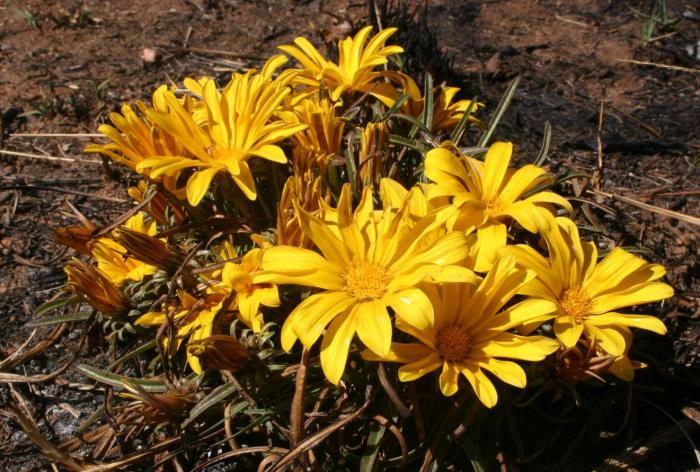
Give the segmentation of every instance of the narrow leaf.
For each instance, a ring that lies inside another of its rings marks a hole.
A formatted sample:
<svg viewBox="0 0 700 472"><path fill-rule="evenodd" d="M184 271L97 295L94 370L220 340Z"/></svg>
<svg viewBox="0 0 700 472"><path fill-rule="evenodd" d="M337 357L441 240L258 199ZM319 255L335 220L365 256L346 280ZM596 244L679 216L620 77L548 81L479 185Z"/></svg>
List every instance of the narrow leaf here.
<svg viewBox="0 0 700 472"><path fill-rule="evenodd" d="M449 139L455 143L459 143L462 137L467 125L469 118L473 112L477 104L477 97L473 97L466 110L457 125L452 132Z"/></svg>
<svg viewBox="0 0 700 472"><path fill-rule="evenodd" d="M389 109L384 113L380 119L380 121L386 121L393 117L396 112L400 109L409 97L409 94L403 93Z"/></svg>
<svg viewBox="0 0 700 472"><path fill-rule="evenodd" d="M46 317L31 321L25 324L26 327L35 327L44 326L67 322L78 321L83 321L89 319L92 313L91 311L83 312L71 313L64 314L51 317Z"/></svg>
<svg viewBox="0 0 700 472"><path fill-rule="evenodd" d="M80 302L81 298L76 295L68 297L50 301L43 304L38 308L35 313L35 317L40 317L44 315L48 312L61 307L71 306Z"/></svg>
<svg viewBox="0 0 700 472"><path fill-rule="evenodd" d="M204 398L200 401L192 408L188 417L182 424L182 428L185 428L203 413L236 392L235 387L231 384L226 383L226 384L221 385L213 390ZM242 406L245 407L246 403Z"/></svg>
<svg viewBox="0 0 700 472"><path fill-rule="evenodd" d="M386 432L387 428L378 422L374 422L360 463L359 472L372 472L379 452L379 446Z"/></svg>
<svg viewBox="0 0 700 472"><path fill-rule="evenodd" d="M76 368L81 373L99 382L114 386L123 387L122 381L128 381L140 386L146 391L152 393L162 393L168 390L166 385L163 381L128 377L115 374L111 374L107 372L97 368L83 364L79 364Z"/></svg>
<svg viewBox="0 0 700 472"><path fill-rule="evenodd" d="M544 127L544 133L542 145L536 160L535 161L535 166L542 166L542 165L547 157L549 149L551 138L551 127L550 123L546 120Z"/></svg>
<svg viewBox="0 0 700 472"><path fill-rule="evenodd" d="M495 112L490 121L487 129L481 137L477 145L479 147L487 145L491 137L502 117L509 105L514 95L520 80L520 75L512 81L498 105Z"/></svg>

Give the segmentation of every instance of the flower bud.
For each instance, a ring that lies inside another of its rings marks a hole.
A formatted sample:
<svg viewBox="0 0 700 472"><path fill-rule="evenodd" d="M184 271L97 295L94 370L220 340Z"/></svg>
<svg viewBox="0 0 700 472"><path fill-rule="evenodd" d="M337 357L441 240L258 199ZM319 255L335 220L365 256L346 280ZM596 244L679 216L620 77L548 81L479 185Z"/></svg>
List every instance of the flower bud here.
<svg viewBox="0 0 700 472"><path fill-rule="evenodd" d="M70 290L77 294L97 310L106 315L115 316L120 316L128 310L128 302L117 288L97 268L83 263L76 259L74 259L66 265L64 269L68 277L67 284Z"/></svg>
<svg viewBox="0 0 700 472"><path fill-rule="evenodd" d="M208 368L219 370L227 370L233 372L237 371L251 358L252 354L239 342L234 337L226 335L215 335L195 341L190 341L187 346L188 353L199 358Z"/></svg>

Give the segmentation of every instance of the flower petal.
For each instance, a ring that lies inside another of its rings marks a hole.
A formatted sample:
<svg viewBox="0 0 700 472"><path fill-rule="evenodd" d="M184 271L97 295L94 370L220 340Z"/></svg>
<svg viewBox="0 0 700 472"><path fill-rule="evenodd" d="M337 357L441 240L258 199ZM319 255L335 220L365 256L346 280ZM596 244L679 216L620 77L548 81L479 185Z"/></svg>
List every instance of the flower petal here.
<svg viewBox="0 0 700 472"><path fill-rule="evenodd" d="M426 330L433 326L434 322L434 311L430 300L424 292L417 288L410 288L395 293L385 299L386 303L393 309L397 317L416 328L422 330Z"/></svg>
<svg viewBox="0 0 700 472"><path fill-rule="evenodd" d="M350 345L354 336L356 329L356 318L351 310L338 317L333 320L323 338L320 356L322 369L327 379L334 385L338 384L344 372Z"/></svg>
<svg viewBox="0 0 700 472"><path fill-rule="evenodd" d="M371 350L381 356L386 356L391 348L392 332L392 322L385 305L381 301L373 300L357 304L353 310L356 318L357 333L361 341Z"/></svg>

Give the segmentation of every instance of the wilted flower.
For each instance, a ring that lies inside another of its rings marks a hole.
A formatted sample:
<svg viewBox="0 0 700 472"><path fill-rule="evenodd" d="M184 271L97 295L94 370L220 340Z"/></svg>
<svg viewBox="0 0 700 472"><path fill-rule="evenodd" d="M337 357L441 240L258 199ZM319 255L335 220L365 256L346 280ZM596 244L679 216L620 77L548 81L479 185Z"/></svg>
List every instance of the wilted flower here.
<svg viewBox="0 0 700 472"><path fill-rule="evenodd" d="M300 176L293 175L288 178L284 185L277 210L277 244L309 248L313 247L313 242L303 233L295 207L301 208L308 213L317 216L320 210L322 198L321 191L321 177L314 177L312 173L308 172Z"/></svg>
<svg viewBox="0 0 700 472"><path fill-rule="evenodd" d="M187 416L192 407L196 404L196 399L193 391L186 387L179 390L172 390L165 393L150 393L138 384L129 380L122 380L121 383L127 391L119 394L121 397L134 400L130 408L131 411L135 411L149 423L155 425L168 421L175 421L180 420Z"/></svg>
<svg viewBox="0 0 700 472"><path fill-rule="evenodd" d="M121 227L114 231L116 241L125 249L128 254L137 260L162 269L172 275L178 270L183 261L183 257L178 250L171 248L163 241L148 234L133 230L126 227Z"/></svg>
<svg viewBox="0 0 700 472"><path fill-rule="evenodd" d="M187 351L189 355L197 357L199 361L209 368L219 370L227 370L233 372L237 371L249 361L252 355L246 348L246 347L233 337L228 335L215 335L189 342L187 343Z"/></svg>
<svg viewBox="0 0 700 472"><path fill-rule="evenodd" d="M76 226L72 227L54 228L54 236L56 241L73 249L82 254L91 255L90 244L92 241L92 236L96 229L95 227Z"/></svg>
<svg viewBox="0 0 700 472"><path fill-rule="evenodd" d="M101 271L94 267L84 263L76 259L72 259L64 268L68 278L67 285L70 290L79 296L97 310L105 315L114 316L119 316L125 313L128 309L128 303L122 294Z"/></svg>

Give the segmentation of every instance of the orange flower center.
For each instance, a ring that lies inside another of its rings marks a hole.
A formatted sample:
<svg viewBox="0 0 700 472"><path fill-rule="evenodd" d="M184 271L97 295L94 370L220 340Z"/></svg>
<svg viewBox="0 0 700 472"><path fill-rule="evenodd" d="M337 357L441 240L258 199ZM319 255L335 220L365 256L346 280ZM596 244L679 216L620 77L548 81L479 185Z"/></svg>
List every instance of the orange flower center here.
<svg viewBox="0 0 700 472"><path fill-rule="evenodd" d="M586 295L583 290L576 288L570 288L565 290L558 300L560 308L577 323L582 323L587 315L590 313L591 305L590 299Z"/></svg>
<svg viewBox="0 0 700 472"><path fill-rule="evenodd" d="M436 346L439 354L445 361L458 362L467 358L470 351L471 347L467 330L464 326L458 325L454 325L441 329L438 334Z"/></svg>
<svg viewBox="0 0 700 472"><path fill-rule="evenodd" d="M386 292L387 286L391 279L390 274L385 268L363 260L354 260L351 265L347 268L343 276L345 282L344 289L352 296L361 301L373 300L380 299Z"/></svg>

